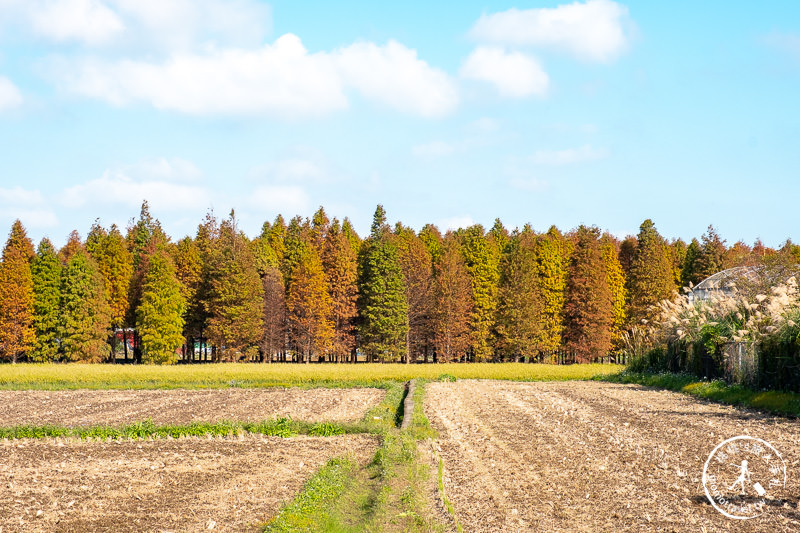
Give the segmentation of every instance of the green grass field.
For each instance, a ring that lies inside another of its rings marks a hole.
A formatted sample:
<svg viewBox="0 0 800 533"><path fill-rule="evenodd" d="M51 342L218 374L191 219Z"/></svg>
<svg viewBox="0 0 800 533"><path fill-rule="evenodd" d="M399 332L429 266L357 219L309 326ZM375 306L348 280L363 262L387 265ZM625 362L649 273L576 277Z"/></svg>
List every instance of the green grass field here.
<svg viewBox="0 0 800 533"><path fill-rule="evenodd" d="M310 387L351 387L355 386L384 387L386 382L406 381L414 378L437 379L443 376L451 376L461 379L489 379L529 381L585 380L601 374L617 373L623 369L622 365L600 364L572 365L565 366L540 364L506 363L434 364L415 365L386 364L228 364L181 365L171 366L87 364L30 364L0 365L0 389L11 390L40 389L50 390L69 389L163 389L186 388L192 389L240 387L245 388L301 386Z"/></svg>

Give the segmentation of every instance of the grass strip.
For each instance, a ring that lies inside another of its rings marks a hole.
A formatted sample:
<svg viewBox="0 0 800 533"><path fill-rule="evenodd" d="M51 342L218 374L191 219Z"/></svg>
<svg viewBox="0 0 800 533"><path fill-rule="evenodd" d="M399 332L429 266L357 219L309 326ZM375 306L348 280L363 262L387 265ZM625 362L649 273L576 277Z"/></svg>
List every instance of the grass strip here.
<svg viewBox="0 0 800 533"><path fill-rule="evenodd" d="M317 423L291 420L287 417L257 422L238 422L230 421L208 422L195 422L183 425L156 425L150 420L135 423L119 427L103 426L67 427L51 425L36 426L32 425L24 425L8 427L0 427L0 439L40 439L58 437L67 437L83 439L100 439L109 440L132 439L196 437L227 437L248 434L258 434L270 436L289 437L300 435L321 436L325 437L346 434L375 432L375 429L364 423L350 424L343 424L328 422Z"/></svg>
<svg viewBox="0 0 800 533"><path fill-rule="evenodd" d="M380 445L371 462L364 467L337 470L349 479L331 475L328 464L316 474L293 501L284 506L278 514L264 526L264 531L285 533L309 531L344 532L377 532L381 531L426 532L443 532L447 528L433 517L427 491L430 469L418 456L418 439L435 434L424 414L422 403L424 396L424 384L418 382L413 398L414 404L411 427L404 432L397 428L402 418L403 387L399 384L388 391L384 402L368 413L365 422L380 423Z"/></svg>
<svg viewBox="0 0 800 533"><path fill-rule="evenodd" d="M615 383L636 384L685 393L700 398L730 405L757 409L776 414L795 417L800 416L800 394L791 392L775 391L758 391L739 385L730 385L722 381L703 381L692 375L664 373L654 374L623 372L615 375L596 376L595 380Z"/></svg>
<svg viewBox="0 0 800 533"><path fill-rule="evenodd" d="M332 525L334 506L346 489L351 486L359 468L357 464L345 457L338 457L330 460L305 483L302 490L292 502L282 508L278 516L263 528L265 532L276 533L303 531L330 531Z"/></svg>
<svg viewBox="0 0 800 533"><path fill-rule="evenodd" d="M623 366L606 364L564 365L508 363L394 364L255 364L233 363L162 366L149 365L68 364L27 364L0 365L0 389L9 390L128 389L179 389L299 387L314 388L318 387L337 388L369 387L388 388L392 382L397 383L417 378L433 380L446 376L456 379L492 379L522 381L586 380L596 375L620 372Z"/></svg>

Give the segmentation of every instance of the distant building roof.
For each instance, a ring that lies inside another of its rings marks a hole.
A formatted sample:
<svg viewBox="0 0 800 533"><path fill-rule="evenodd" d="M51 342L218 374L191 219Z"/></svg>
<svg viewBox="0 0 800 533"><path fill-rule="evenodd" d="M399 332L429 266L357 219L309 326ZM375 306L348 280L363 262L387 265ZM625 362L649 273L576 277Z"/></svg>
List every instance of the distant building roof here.
<svg viewBox="0 0 800 533"><path fill-rule="evenodd" d="M759 277L758 268L753 266L741 266L724 270L716 273L710 276L696 285L689 294L690 300L703 300L715 293L729 294L735 282L741 279L746 279L750 281L756 281Z"/></svg>

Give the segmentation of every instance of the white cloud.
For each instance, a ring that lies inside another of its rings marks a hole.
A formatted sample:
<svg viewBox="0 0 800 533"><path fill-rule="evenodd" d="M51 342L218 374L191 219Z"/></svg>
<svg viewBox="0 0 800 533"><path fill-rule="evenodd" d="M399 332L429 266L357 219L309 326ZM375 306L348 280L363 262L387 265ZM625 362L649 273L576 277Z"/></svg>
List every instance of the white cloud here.
<svg viewBox="0 0 800 533"><path fill-rule="evenodd" d="M458 102L456 86L447 75L416 57L416 52L390 40L386 47L363 42L332 52L309 53L296 35L286 33L272 44L253 50L235 48L215 49L199 54L179 52L163 63L127 60L116 62L85 60L77 63L63 60L52 65L53 76L66 90L121 106L144 101L158 109L175 111L196 115L241 115L257 113L291 119L326 114L349 106L344 90L351 87L367 97L399 110L427 117L442 115L452 110Z"/></svg>
<svg viewBox="0 0 800 533"><path fill-rule="evenodd" d="M325 54L308 54L298 37L288 33L274 43L255 50L233 49L218 50L200 55L179 53L163 64L127 60L116 63L102 63L87 61L77 65L65 63L59 66L58 76L68 90L87 96L101 99L120 106L143 100L159 109L198 115L213 114L239 114L262 113L286 117L317 115L348 107L342 85L334 66Z"/></svg>
<svg viewBox="0 0 800 533"><path fill-rule="evenodd" d="M451 155L456 151L457 147L450 143L444 141L436 140L428 143L412 146L412 154L416 157L441 157Z"/></svg>
<svg viewBox="0 0 800 533"><path fill-rule="evenodd" d="M514 8L501 12L481 16L471 30L472 37L478 41L510 45L527 45L544 47L567 52L583 60L599 62L609 62L619 56L628 47L630 22L627 7L610 0L588 0L559 6L555 8L540 8L521 10Z"/></svg>
<svg viewBox="0 0 800 533"><path fill-rule="evenodd" d="M382 46L371 43L357 43L338 50L333 54L333 58L345 82L360 92L369 99L383 103L398 110L426 117L434 117L446 115L458 105L458 94L457 87L446 73L430 65L417 57L417 52L393 40Z"/></svg>
<svg viewBox="0 0 800 533"><path fill-rule="evenodd" d="M124 23L117 14L101 1L97 0L51 0L47 1L30 2L27 13L33 31L38 35L58 41L82 41L88 44L103 44L124 30Z"/></svg>
<svg viewBox="0 0 800 533"><path fill-rule="evenodd" d="M256 188L249 198L250 205L256 208L273 212L288 213L307 213L310 205L310 200L305 190L297 186L291 186L271 185Z"/></svg>
<svg viewBox="0 0 800 533"><path fill-rule="evenodd" d="M23 98L18 88L6 77L0 76L0 111L18 107L22 104Z"/></svg>
<svg viewBox="0 0 800 533"><path fill-rule="evenodd" d="M486 46L480 46L475 48L465 61L460 70L460 74L462 78L492 83L503 96L519 98L534 95L543 96L547 91L549 84L549 78L537 60L520 52L506 52L502 47Z"/></svg>
<svg viewBox="0 0 800 533"><path fill-rule="evenodd" d="M534 164L538 165L553 166L560 166L603 159L608 156L608 151L604 149L596 149L589 145L585 145L578 148L573 148L561 150L538 150L530 157L530 161Z"/></svg>
<svg viewBox="0 0 800 533"><path fill-rule="evenodd" d="M61 196L61 204L71 208L81 208L88 205L121 205L135 209L140 206L143 200L147 200L153 209L173 210L192 209L211 204L211 194L203 186L180 183L182 176L176 175L176 167L165 159L163 164L152 166L152 159L137 165L106 170L100 178L65 189Z"/></svg>

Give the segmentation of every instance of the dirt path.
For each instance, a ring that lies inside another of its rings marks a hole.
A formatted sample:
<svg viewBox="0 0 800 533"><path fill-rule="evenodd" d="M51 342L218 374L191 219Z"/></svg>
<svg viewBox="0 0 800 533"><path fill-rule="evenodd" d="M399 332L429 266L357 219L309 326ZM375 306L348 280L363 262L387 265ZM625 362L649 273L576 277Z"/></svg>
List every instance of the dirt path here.
<svg viewBox="0 0 800 533"><path fill-rule="evenodd" d="M96 442L56 439L0 442L0 532L97 531L246 531L275 514L283 502L291 500L308 477L333 456L349 454L364 465L378 448L376 437L359 435L324 438L301 437L288 439L254 436L238 439L206 439L190 438L171 440Z"/></svg>
<svg viewBox="0 0 800 533"><path fill-rule="evenodd" d="M120 425L152 419L155 424L184 424L195 421L217 421L221 420L256 421L283 416L306 421L355 421L361 419L368 409L380 402L386 394L382 389L306 389L292 388L288 389L221 389L199 390L79 390L57 391L0 391L0 426L55 424L65 426Z"/></svg>
<svg viewBox="0 0 800 533"><path fill-rule="evenodd" d="M427 386L425 412L440 433L438 444L445 464L445 490L465 531L634 531L748 531L800 531L800 422L694 400L685 395L633 386L591 382L523 383L463 380L455 383L432 383ZM789 470L783 505L770 506L764 516L747 521L724 518L707 502L701 480L704 463L712 450L719 442L737 435L749 435L766 440L781 452Z"/></svg>

